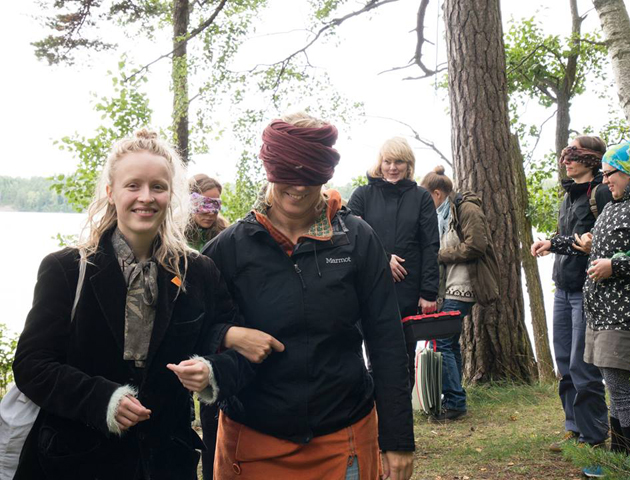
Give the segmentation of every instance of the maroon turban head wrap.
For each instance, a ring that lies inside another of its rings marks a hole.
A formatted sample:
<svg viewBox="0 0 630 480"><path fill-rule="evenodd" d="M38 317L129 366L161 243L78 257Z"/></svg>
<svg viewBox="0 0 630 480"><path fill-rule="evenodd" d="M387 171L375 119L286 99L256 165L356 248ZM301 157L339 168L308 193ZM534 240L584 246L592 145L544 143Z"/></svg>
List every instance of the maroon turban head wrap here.
<svg viewBox="0 0 630 480"><path fill-rule="evenodd" d="M273 120L264 130L262 136L263 143L259 156L263 162L269 182L303 186L310 186L323 185L332 178L334 170L340 159L339 153L333 148L338 136L338 131L333 125L327 124L317 128L295 126L281 120Z"/></svg>

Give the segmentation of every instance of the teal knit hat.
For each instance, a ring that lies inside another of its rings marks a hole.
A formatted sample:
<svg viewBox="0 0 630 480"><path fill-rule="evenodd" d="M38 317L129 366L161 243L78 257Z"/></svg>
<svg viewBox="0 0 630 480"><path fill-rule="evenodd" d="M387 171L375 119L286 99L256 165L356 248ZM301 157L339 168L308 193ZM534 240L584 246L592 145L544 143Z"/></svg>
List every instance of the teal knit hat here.
<svg viewBox="0 0 630 480"><path fill-rule="evenodd" d="M630 175L630 142L625 142L609 148L604 155L602 162L608 164L612 167Z"/></svg>

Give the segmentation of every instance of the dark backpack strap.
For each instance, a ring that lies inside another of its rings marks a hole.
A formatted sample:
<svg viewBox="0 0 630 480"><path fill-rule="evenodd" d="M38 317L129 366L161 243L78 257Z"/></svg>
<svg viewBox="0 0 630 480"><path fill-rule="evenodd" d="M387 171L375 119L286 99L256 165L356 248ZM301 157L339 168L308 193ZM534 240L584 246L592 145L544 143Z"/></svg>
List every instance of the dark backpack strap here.
<svg viewBox="0 0 630 480"><path fill-rule="evenodd" d="M591 191L590 197L589 200L590 209L595 219L597 219L599 213L596 198L596 194L597 190L600 186L600 184L597 184Z"/></svg>

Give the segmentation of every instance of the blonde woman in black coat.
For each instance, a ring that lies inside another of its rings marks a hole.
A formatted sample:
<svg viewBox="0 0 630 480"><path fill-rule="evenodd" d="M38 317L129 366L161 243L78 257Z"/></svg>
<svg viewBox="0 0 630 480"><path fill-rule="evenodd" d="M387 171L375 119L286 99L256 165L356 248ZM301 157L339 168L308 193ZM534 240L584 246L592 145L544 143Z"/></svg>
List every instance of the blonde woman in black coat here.
<svg viewBox="0 0 630 480"><path fill-rule="evenodd" d="M362 218L374 229L382 243L389 258L391 271L394 278L401 317L423 313L435 312L439 281L438 255L439 245L438 224L433 200L428 191L417 185L413 178L415 166L415 155L405 138L395 137L386 141L380 149L377 162L367 175L368 184L355 189L348 203L352 213ZM415 383L415 356L416 342L406 344L409 360L410 388Z"/></svg>
<svg viewBox="0 0 630 480"><path fill-rule="evenodd" d="M134 138L123 140L114 146L104 170L96 197L88 211L89 238L78 248L69 248L47 256L40 266L33 304L17 349L13 372L18 388L42 409L23 450L16 479L195 479L201 441L190 426L190 391L197 392L201 400L212 404L220 396L233 394L251 375L250 363L234 351L211 356L223 339L212 333L223 330L219 324L234 324L237 314L218 271L210 259L193 253L187 246L183 232L188 220L188 189L183 166L177 154L153 133L141 129Z"/></svg>

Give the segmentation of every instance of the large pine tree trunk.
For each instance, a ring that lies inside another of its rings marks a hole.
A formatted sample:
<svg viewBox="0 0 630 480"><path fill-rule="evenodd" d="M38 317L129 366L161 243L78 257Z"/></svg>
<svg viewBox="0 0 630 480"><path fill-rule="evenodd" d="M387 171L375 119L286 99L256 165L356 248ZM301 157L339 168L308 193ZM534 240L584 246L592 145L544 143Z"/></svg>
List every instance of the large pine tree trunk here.
<svg viewBox="0 0 630 480"><path fill-rule="evenodd" d="M630 122L630 20L623 0L593 0L594 5L598 13L608 46L617 87L620 103L623 109L626 119Z"/></svg>
<svg viewBox="0 0 630 480"><path fill-rule="evenodd" d="M182 41L188 33L189 21L189 0L173 0L173 45L174 51L172 61L173 114L173 133L175 142L182 159L188 163L189 154L188 91L188 82L187 43Z"/></svg>
<svg viewBox="0 0 630 480"><path fill-rule="evenodd" d="M476 191L481 195L484 209L491 228L500 271L500 298L494 305L484 308L475 307L472 319L467 320L463 334L463 354L466 378L472 382L499 379L530 381L536 376L535 363L524 320L524 310L520 270L520 246L514 196L515 188L510 144L504 47L499 0L446 0L444 7L446 28L450 103L452 127L452 155L460 189Z"/></svg>
<svg viewBox="0 0 630 480"><path fill-rule="evenodd" d="M521 259L527 286L538 371L538 379L544 382L554 381L556 377L554 372L553 363L550 350L549 339L544 302L543 292L536 258L531 255L530 247L534 241L532 233L532 224L527 216L528 204L528 196L525 172L523 164L523 159L517 135L511 134L512 158L514 162L514 168L516 189L517 211L521 243Z"/></svg>

